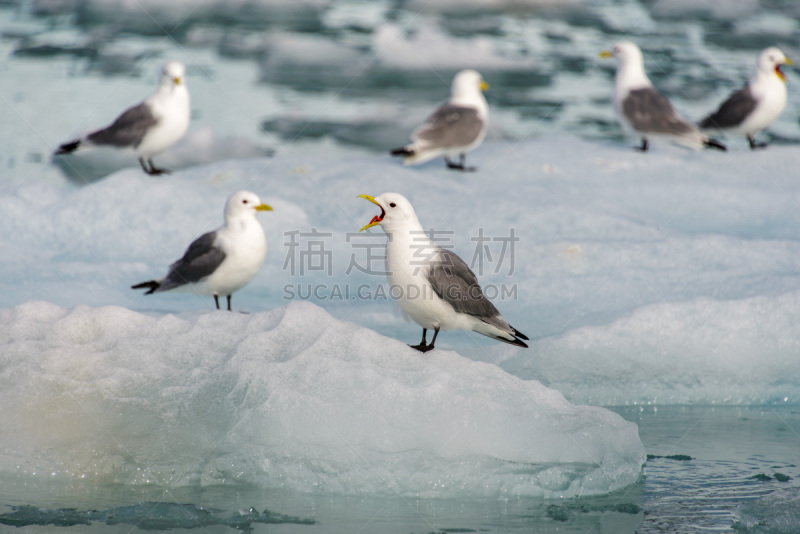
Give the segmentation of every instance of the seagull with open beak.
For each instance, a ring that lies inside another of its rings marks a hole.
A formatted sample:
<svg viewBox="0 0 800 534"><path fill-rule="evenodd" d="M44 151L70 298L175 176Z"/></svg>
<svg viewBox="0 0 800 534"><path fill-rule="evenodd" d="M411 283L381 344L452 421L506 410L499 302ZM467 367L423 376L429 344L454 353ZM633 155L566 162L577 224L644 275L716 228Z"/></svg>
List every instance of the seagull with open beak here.
<svg viewBox="0 0 800 534"><path fill-rule="evenodd" d="M500 341L527 348L523 340L529 340L526 336L507 323L497 309L484 295L475 275L463 260L453 252L442 248L427 237L410 202L402 195L395 193L385 193L376 197L365 195L359 195L382 209L361 231L379 225L388 235L386 258L386 270L392 296L396 299L403 312L423 328L422 339L419 344L411 347L423 352L432 350L440 330L471 330ZM429 345L426 337L429 329L435 330Z"/></svg>

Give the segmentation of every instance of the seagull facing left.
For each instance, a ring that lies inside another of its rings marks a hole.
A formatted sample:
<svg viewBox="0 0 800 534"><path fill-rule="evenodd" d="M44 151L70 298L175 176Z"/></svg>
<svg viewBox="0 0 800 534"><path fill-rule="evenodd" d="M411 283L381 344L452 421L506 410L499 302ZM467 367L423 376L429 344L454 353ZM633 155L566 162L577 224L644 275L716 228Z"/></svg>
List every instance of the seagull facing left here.
<svg viewBox="0 0 800 534"><path fill-rule="evenodd" d="M386 259L386 270L392 296L397 300L403 312L423 328L421 344L410 346L422 352L432 350L440 330L467 329L513 345L528 348L523 340L529 340L526 336L508 324L497 309L484 295L475 275L461 258L454 253L439 246L427 237L409 201L402 195L395 193L385 193L377 197L359 195L380 207L381 212L359 231L380 225L388 236ZM426 344L427 329L434 329L432 343Z"/></svg>
<svg viewBox="0 0 800 534"><path fill-rule="evenodd" d="M669 100L654 88L645 71L642 52L637 45L629 41L624 41L616 44L611 51L604 51L599 55L605 58L614 57L618 59L613 98L614 107L620 122L627 129L636 132L641 138L641 145L637 148L643 152L649 149L649 138L654 137L667 138L679 144L693 148L713 147L723 151L727 148L717 141L706 136L693 124L685 120L677 111Z"/></svg>
<svg viewBox="0 0 800 534"><path fill-rule="evenodd" d="M54 155L69 154L84 146L111 146L117 148L133 150L143 170L150 175L170 174L170 170L156 167L152 158L168 149L182 138L188 129L191 114L189 93L185 82L185 66L179 61L168 61L162 68L159 86L153 94L141 103L126 110L110 125L104 128L90 133L83 137L61 145Z"/></svg>
<svg viewBox="0 0 800 534"><path fill-rule="evenodd" d="M272 207L262 203L256 194L246 191L238 191L227 200L224 213L226 222L222 227L202 235L189 245L183 257L172 264L166 277L137 284L131 289L148 289L147 294L177 289L189 290L197 294L214 297L216 308L220 310L219 295L227 296L227 309L231 312L231 294L251 282L263 264L267 249L267 244L263 229L255 216L257 211L272 211Z"/></svg>

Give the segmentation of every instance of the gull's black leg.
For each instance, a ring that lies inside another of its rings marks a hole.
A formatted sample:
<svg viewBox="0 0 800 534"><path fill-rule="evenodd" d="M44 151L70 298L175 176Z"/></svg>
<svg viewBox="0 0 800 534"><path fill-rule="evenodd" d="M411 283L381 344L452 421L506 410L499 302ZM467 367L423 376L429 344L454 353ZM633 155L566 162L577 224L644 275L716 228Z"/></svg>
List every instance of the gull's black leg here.
<svg viewBox="0 0 800 534"><path fill-rule="evenodd" d="M227 295L227 307L228 311L232 311L231 304L231 300L232 296L231 295Z"/></svg>
<svg viewBox="0 0 800 534"><path fill-rule="evenodd" d="M465 171L466 172L473 172L477 170L477 167L468 167L465 162L466 160L466 154L461 152L460 157L460 162L461 170Z"/></svg>
<svg viewBox="0 0 800 534"><path fill-rule="evenodd" d="M410 345L410 347L424 353L429 351L433 349L435 341L439 331L439 328L436 328L432 341L430 345L427 344L426 339L427 329L423 328L423 335L422 340L420 344L415 346Z"/></svg>
<svg viewBox="0 0 800 534"><path fill-rule="evenodd" d="M218 295L214 295L215 305L216 303L216 307L219 311L220 307L219 302Z"/></svg>
<svg viewBox="0 0 800 534"><path fill-rule="evenodd" d="M445 157L445 160L448 168L451 169L465 171L475 171L477 167L468 167L465 165L466 153L461 153L459 157L459 162L457 163L452 162L449 158Z"/></svg>
<svg viewBox="0 0 800 534"><path fill-rule="evenodd" d="M150 166L150 170L145 172L151 175L171 174L171 170L156 167L152 159L147 159Z"/></svg>
<svg viewBox="0 0 800 534"><path fill-rule="evenodd" d="M146 162L144 158L140 157L138 160L142 168L147 174L151 174L151 170L150 169L146 164Z"/></svg>
<svg viewBox="0 0 800 534"><path fill-rule="evenodd" d="M421 340L420 344L415 346L413 345L409 345L410 347L420 351L424 353L425 352L426 352L432 348L432 346L429 348L426 341L427 329L423 328L422 340Z"/></svg>
<svg viewBox="0 0 800 534"><path fill-rule="evenodd" d="M647 139L648 138L642 137L641 144L640 146L634 147L638 150L642 152L647 152L649 148L649 143Z"/></svg>
<svg viewBox="0 0 800 534"><path fill-rule="evenodd" d="M751 150L762 149L767 147L767 143L760 143L756 142L752 135L747 135L747 137Z"/></svg>
<svg viewBox="0 0 800 534"><path fill-rule="evenodd" d="M432 350L434 347L434 345L440 329L437 327L436 329L435 327L434 335L430 344L428 350Z"/></svg>

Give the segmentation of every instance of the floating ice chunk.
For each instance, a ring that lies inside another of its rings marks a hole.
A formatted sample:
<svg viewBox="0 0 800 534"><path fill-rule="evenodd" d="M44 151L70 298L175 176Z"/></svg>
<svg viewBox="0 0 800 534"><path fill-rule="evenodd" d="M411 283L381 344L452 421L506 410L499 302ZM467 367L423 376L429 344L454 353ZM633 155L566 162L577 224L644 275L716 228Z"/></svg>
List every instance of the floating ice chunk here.
<svg viewBox="0 0 800 534"><path fill-rule="evenodd" d="M194 0L173 0L169 2L158 0L85 0L80 3L79 20L81 24L92 25L115 24L120 30L159 35L167 28L172 29L180 28L184 29L191 24L213 20L228 23L245 23L261 27L268 26L286 26L297 29L318 29L320 14L327 4L329 0L214 0L206 2L198 2Z"/></svg>
<svg viewBox="0 0 800 534"><path fill-rule="evenodd" d="M491 71L507 69L528 69L534 67L534 61L529 58L504 58L496 49L491 40L481 36L468 39L455 39L446 35L436 28L426 25L421 26L412 36L404 36L400 27L390 24L384 24L375 31L373 47L383 68L409 69L414 70L474 68L483 71Z"/></svg>
<svg viewBox="0 0 800 534"><path fill-rule="evenodd" d="M655 18L674 18L678 19L705 15L717 19L728 21L734 21L752 16L759 8L759 0L730 0L722 4L713 0L661 0L652 4L652 13Z"/></svg>
<svg viewBox="0 0 800 534"><path fill-rule="evenodd" d="M517 495L564 496L602 494L636 482L646 456L635 425L602 408L571 405L561 394L533 381L520 380L493 366L441 350L422 357L404 344L334 318L314 304L297 302L276 310L251 315L220 313L148 316L119 307L65 309L42 301L0 311L4 347L0 360L0 423L5 436L0 451L0 474L27 477L85 478L99 482L183 485L246 483L310 492L451 497L497 497Z"/></svg>
<svg viewBox="0 0 800 534"><path fill-rule="evenodd" d="M517 11L551 9L578 9L587 7L585 0L445 0L426 4L424 0L411 0L405 4L408 10L429 10L451 12L458 12L491 11Z"/></svg>
<svg viewBox="0 0 800 534"><path fill-rule="evenodd" d="M800 352L800 329L797 325L800 291L773 297L763 296L731 301L724 301L702 298L686 302L664 303L643 308L609 325L579 328L559 337L542 340L532 346L538 357L526 359L518 356L505 362L502 366L519 377L531 376L560 391L574 401L610 405L633 404L713 404L718 403L752 405L795 402L800 398L800 370L797 365L797 356Z"/></svg>

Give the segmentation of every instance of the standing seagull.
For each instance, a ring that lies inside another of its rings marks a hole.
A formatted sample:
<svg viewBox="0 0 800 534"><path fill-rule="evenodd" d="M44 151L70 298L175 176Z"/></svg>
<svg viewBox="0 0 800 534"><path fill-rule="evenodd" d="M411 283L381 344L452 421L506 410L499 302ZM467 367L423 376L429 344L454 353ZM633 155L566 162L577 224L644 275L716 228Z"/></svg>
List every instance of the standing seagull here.
<svg viewBox="0 0 800 534"><path fill-rule="evenodd" d="M227 296L227 309L231 311L231 295L249 283L259 271L264 261L267 245L263 229L255 216L257 211L272 211L271 207L262 203L256 194L246 191L238 191L227 200L225 208L225 224L216 230L204 234L191 243L182 258L172 264L166 277L137 284L132 289L150 289L145 294L181 288L190 290L197 294L214 297L216 308L220 310L219 295Z"/></svg>
<svg viewBox="0 0 800 534"><path fill-rule="evenodd" d="M405 156L403 161L406 165L426 162L438 156L443 155L448 168L465 171L475 171L476 167L465 167L466 153L479 145L484 139L488 124L488 104L482 93L490 87L476 70L467 69L457 73L452 84L450 100L441 106L428 117L425 123L411 134L412 143L391 151L392 156ZM454 163L450 158L459 154L459 163Z"/></svg>
<svg viewBox="0 0 800 534"><path fill-rule="evenodd" d="M615 45L611 51L605 51L600 54L603 58L614 57L618 59L613 100L615 110L622 125L628 130L632 130L641 136L641 145L637 148L643 152L649 149L648 137L661 137L668 138L680 144L693 148L713 147L722 150L726 150L725 146L713 139L709 139L694 125L685 120L675 109L668 99L656 90L645 73L642 52L635 43L624 41Z"/></svg>
<svg viewBox="0 0 800 534"><path fill-rule="evenodd" d="M190 118L190 97L185 81L185 66L177 61L169 61L162 67L159 87L153 94L141 103L126 110L108 127L90 133L83 137L61 145L55 155L70 154L82 146L103 145L126 149L132 149L136 155L143 170L151 175L171 174L169 170L156 167L151 158L166 150L182 138L188 129Z"/></svg>
<svg viewBox="0 0 800 534"><path fill-rule="evenodd" d="M386 265L392 296L396 298L403 312L423 328L421 344L411 347L422 352L432 351L440 329L449 330L463 329L470 330L507 343L527 348L523 340L529 339L507 323L496 308L484 295L475 275L461 258L451 251L441 248L427 237L409 201L402 195L395 193L385 193L377 197L359 195L381 207L381 214L373 218L361 231L379 224L388 235ZM434 329L434 336L429 346L426 341L427 329Z"/></svg>
<svg viewBox="0 0 800 534"><path fill-rule="evenodd" d="M759 54L755 75L743 88L735 92L720 105L719 109L702 120L699 124L700 128L706 129L729 130L735 134L745 134L751 149L764 148L767 143L757 143L754 138L756 134L774 121L784 110L787 100L786 78L781 69L782 65L794 63L777 47L768 47Z"/></svg>

